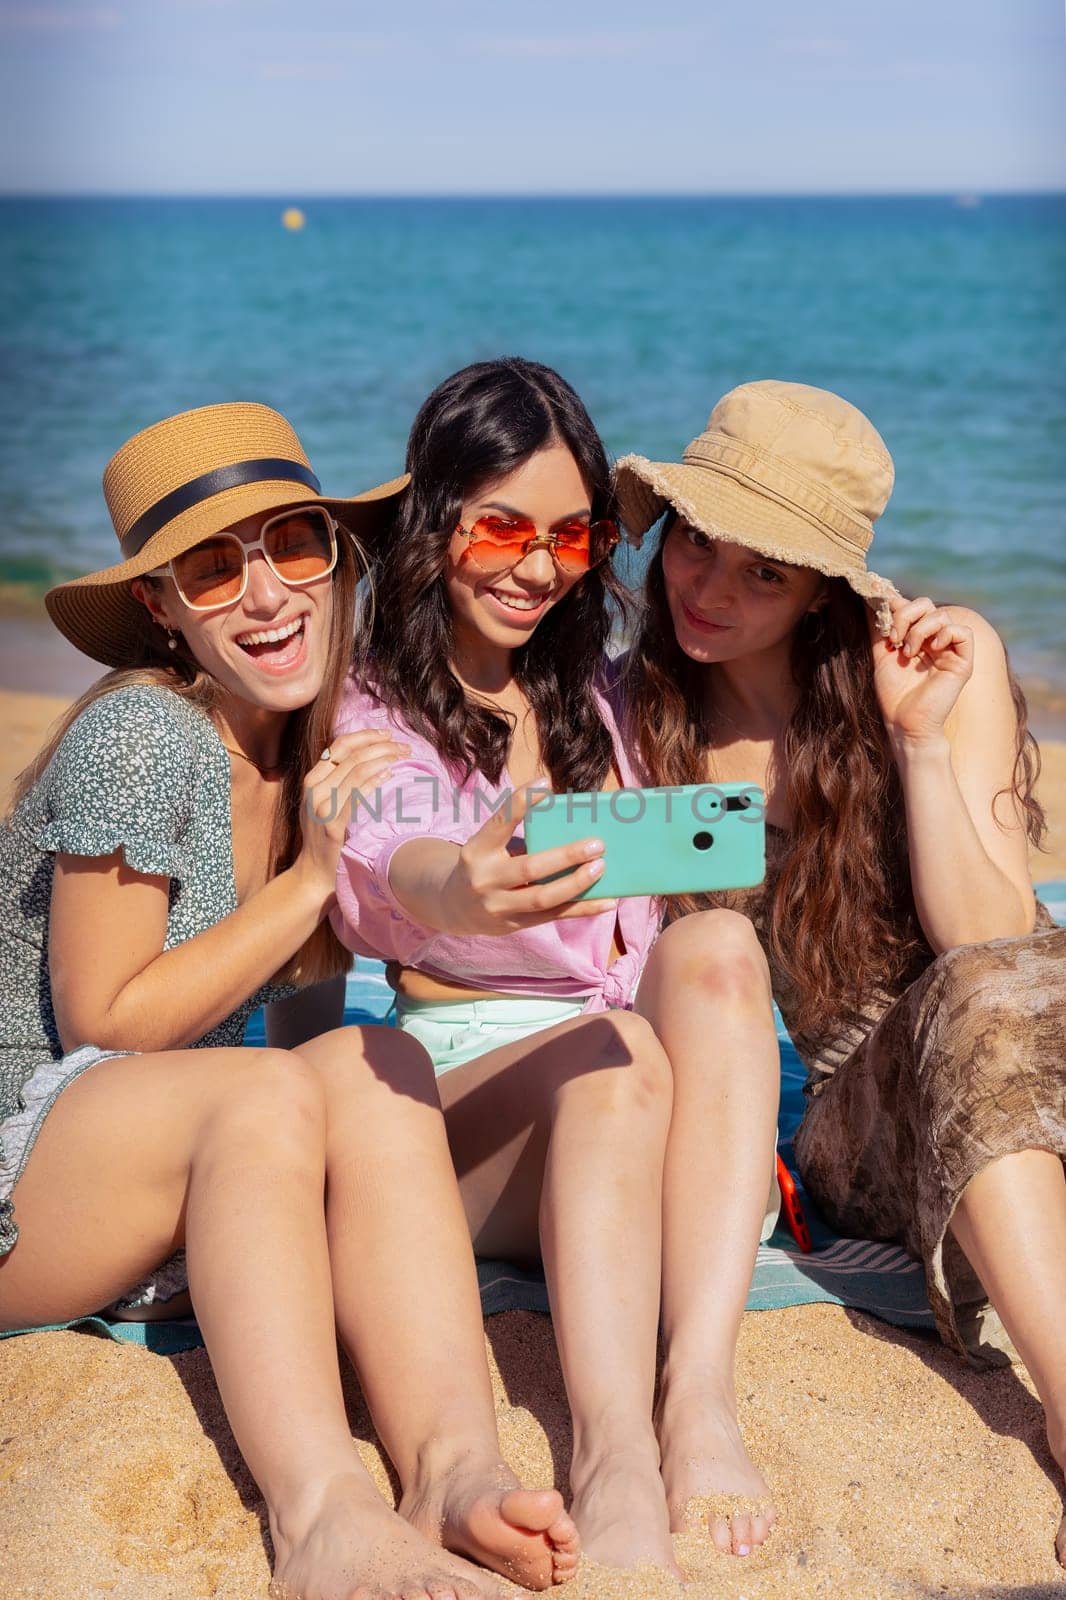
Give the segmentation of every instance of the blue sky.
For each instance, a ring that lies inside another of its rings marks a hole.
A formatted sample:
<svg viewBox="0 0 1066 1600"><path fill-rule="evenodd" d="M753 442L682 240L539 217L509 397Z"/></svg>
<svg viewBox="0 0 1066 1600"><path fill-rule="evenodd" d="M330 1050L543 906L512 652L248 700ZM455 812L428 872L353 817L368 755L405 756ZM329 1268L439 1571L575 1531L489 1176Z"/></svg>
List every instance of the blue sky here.
<svg viewBox="0 0 1066 1600"><path fill-rule="evenodd" d="M639 6L623 0L541 0L536 6L457 0L368 5L344 0L0 0L0 192L266 193L299 199L316 193L651 192L873 192L1066 188L1066 34L1062 0L662 0Z"/></svg>

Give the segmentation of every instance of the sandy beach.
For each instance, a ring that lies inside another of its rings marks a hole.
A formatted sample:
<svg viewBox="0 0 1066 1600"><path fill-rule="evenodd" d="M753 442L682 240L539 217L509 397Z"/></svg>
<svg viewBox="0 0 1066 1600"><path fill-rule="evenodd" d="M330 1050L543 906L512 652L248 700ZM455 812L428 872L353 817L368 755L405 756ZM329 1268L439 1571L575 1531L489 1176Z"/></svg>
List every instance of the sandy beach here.
<svg viewBox="0 0 1066 1600"><path fill-rule="evenodd" d="M1051 1543L1061 1508L1038 1406L1020 1372L973 1373L929 1337L903 1334L872 1318L828 1305L747 1314L737 1357L740 1417L750 1449L775 1489L780 1521L766 1548L745 1560L722 1557L693 1535L676 1540L692 1600L797 1600L830 1594L861 1600L895 1597L1052 1597L1066 1594L1066 1575L1056 1565ZM0 1600L107 1597L111 1600L245 1600L265 1594L269 1573L261 1500L235 1449L203 1350L168 1358L82 1334L62 1332L0 1342ZM569 1443L561 1378L547 1319L511 1312L485 1323L504 1453L528 1483L566 1485ZM99 671L29 619L0 622L0 789L32 758L49 723ZM1050 821L1049 850L1032 862L1035 881L1066 876L1066 741L1045 737L1040 794ZM577 1600L681 1594L675 1583L651 1572L623 1575L585 1567L567 1592ZM353 1432L383 1495L393 1492L356 1384L349 1373L347 1388ZM1061 707L1041 701L1036 726L1061 733Z"/></svg>

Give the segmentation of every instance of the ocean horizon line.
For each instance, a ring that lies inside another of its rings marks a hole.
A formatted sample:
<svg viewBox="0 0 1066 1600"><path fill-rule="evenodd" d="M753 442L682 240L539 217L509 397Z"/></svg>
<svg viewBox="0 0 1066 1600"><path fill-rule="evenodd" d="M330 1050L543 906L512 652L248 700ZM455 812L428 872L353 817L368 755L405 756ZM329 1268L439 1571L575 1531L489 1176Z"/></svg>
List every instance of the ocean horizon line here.
<svg viewBox="0 0 1066 1600"><path fill-rule="evenodd" d="M941 200L952 204L1021 199L1066 199L1066 187L1024 187L1008 189L987 189L963 183L952 187L864 189L742 190L713 189L643 190L446 190L436 191L378 190L344 191L307 189L298 186L275 190L54 190L0 190L0 201L82 202L87 201L251 201L281 203L297 198L307 201L346 202L462 202L479 201L530 202L632 201L637 202L682 201L888 201Z"/></svg>

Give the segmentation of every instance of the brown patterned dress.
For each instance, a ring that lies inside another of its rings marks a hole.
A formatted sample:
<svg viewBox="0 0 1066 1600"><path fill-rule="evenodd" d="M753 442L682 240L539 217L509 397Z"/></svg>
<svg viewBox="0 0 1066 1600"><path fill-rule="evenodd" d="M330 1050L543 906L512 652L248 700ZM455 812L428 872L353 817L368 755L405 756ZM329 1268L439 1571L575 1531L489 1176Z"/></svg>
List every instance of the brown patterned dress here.
<svg viewBox="0 0 1066 1600"><path fill-rule="evenodd" d="M807 1190L830 1224L842 1235L898 1242L924 1265L930 1305L943 1340L976 1365L999 1365L1014 1357L1012 1346L977 1277L948 1228L955 1207L970 1180L994 1159L1029 1148L1045 1148L1066 1161L1066 929L1057 928L1046 908L1038 904L1037 927L1030 935L957 947L935 958L901 994L882 994L864 1015L842 1023L830 1018L818 1035L792 1035L807 1071L807 1108L795 1140L796 1160ZM788 849L788 832L767 825L767 877L761 887L715 898L750 917L769 956L767 931L774 886ZM787 1028L793 1006L789 983L771 960L772 987Z"/></svg>

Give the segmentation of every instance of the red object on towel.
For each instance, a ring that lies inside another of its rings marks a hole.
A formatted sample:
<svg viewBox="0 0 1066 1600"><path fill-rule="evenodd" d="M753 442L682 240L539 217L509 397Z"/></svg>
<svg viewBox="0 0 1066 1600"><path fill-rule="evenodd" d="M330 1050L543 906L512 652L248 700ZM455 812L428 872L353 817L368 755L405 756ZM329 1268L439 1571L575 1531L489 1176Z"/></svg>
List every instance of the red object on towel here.
<svg viewBox="0 0 1066 1600"><path fill-rule="evenodd" d="M776 1158L777 1177L782 1199L782 1208L790 1230L802 1253L812 1253L813 1246L809 1230L794 1179L779 1152Z"/></svg>

